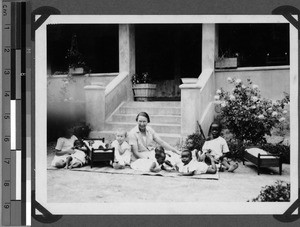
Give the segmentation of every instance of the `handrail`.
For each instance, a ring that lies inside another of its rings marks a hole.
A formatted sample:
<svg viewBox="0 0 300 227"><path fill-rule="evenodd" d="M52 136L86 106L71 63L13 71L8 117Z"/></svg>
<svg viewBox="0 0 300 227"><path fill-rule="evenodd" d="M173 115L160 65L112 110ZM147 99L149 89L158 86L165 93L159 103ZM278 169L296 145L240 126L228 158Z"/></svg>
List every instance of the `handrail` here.
<svg viewBox="0 0 300 227"><path fill-rule="evenodd" d="M113 79L106 87L105 92L105 118L107 119L109 115L113 113L113 112L122 102L130 100L130 96L132 92L131 83L131 79L128 72L120 72L118 76Z"/></svg>

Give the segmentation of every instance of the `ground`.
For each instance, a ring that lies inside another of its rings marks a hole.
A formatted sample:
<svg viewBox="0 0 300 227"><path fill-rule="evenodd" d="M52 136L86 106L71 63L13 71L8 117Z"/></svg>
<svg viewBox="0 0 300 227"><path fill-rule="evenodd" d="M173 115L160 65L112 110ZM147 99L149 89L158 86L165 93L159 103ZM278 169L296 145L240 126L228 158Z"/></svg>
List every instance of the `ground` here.
<svg viewBox="0 0 300 227"><path fill-rule="evenodd" d="M222 172L220 174L219 180L195 179L191 179L187 177L166 177L138 175L116 174L92 172L74 171L65 169L55 170L47 170L47 178L48 202L63 203L84 202L88 203L133 202L199 202L211 201L218 202L244 202L258 196L262 186L274 184L276 180L282 180L286 182L290 182L290 165L284 163L282 175L279 175L278 168L263 169L262 173L258 176L256 167L247 161L245 166L240 162L239 167L234 173ZM50 162L53 155L48 155L48 165Z"/></svg>

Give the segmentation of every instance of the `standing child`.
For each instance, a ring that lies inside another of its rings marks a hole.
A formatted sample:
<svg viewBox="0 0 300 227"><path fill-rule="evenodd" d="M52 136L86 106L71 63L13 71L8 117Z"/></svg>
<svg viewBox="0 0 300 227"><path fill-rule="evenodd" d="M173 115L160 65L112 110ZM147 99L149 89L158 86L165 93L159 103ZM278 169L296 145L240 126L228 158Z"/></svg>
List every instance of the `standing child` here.
<svg viewBox="0 0 300 227"><path fill-rule="evenodd" d="M234 163L232 166L228 161L226 155L228 154L229 150L226 140L220 136L222 130L221 125L217 122L213 122L210 127L209 132L209 137L211 134L211 140L206 141L202 147L203 155L209 153L213 158L216 163L220 163L226 168L224 169L229 171L227 172L232 172L236 169L238 168L238 163Z"/></svg>
<svg viewBox="0 0 300 227"><path fill-rule="evenodd" d="M114 168L116 169L120 169L125 168L125 165L130 165L131 155L131 148L130 146L125 140L127 136L127 132L126 131L122 129L118 129L116 133L116 140L113 141L111 145L111 146L115 148L115 159L113 165Z"/></svg>
<svg viewBox="0 0 300 227"><path fill-rule="evenodd" d="M88 157L87 153L89 150L88 148L82 140L75 140L74 143L74 147L71 148L74 150L74 153L67 157L66 162L66 167L70 169L75 168L81 167L88 162Z"/></svg>
<svg viewBox="0 0 300 227"><path fill-rule="evenodd" d="M209 166L204 162L198 162L197 160L192 158L192 154L191 151L187 150L183 150L185 151L182 151L181 156L182 163L179 164L175 166L178 171L179 171L180 175L185 176L190 176L200 174L212 174L216 173L217 169L213 158L208 154L206 155L211 161L211 166Z"/></svg>

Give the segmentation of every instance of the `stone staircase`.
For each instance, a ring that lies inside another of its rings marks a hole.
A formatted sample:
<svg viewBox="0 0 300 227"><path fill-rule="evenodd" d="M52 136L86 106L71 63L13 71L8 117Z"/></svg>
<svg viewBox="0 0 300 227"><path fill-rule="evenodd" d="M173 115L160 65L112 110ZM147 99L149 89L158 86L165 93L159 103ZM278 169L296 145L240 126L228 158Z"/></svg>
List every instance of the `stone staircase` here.
<svg viewBox="0 0 300 227"><path fill-rule="evenodd" d="M129 132L133 127L137 125L135 119L138 113L142 111L149 113L151 123L147 124L152 127L160 136L164 140L173 146L180 141L181 137L180 135L181 129L181 105L179 101L163 101L141 102L135 102L126 102L121 104L107 120L105 126L105 130L98 132L92 132L90 136L94 138L103 137L107 140L114 140L114 134L117 128L123 128Z"/></svg>

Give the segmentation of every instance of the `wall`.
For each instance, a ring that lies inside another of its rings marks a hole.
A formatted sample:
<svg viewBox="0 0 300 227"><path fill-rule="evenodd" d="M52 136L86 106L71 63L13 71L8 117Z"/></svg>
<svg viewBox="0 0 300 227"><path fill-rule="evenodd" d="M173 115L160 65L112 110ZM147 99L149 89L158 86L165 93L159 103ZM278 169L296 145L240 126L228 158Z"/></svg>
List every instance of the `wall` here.
<svg viewBox="0 0 300 227"><path fill-rule="evenodd" d="M253 84L257 84L261 92L261 96L265 98L277 100L283 98L283 92L290 93L290 77L289 75L290 71L288 66L280 66L276 67L267 67L245 68L217 70L215 71L216 77L216 88L222 88L227 91L231 91L232 85L227 82L227 77L236 78L240 78L244 82L246 82L248 78L251 78Z"/></svg>

